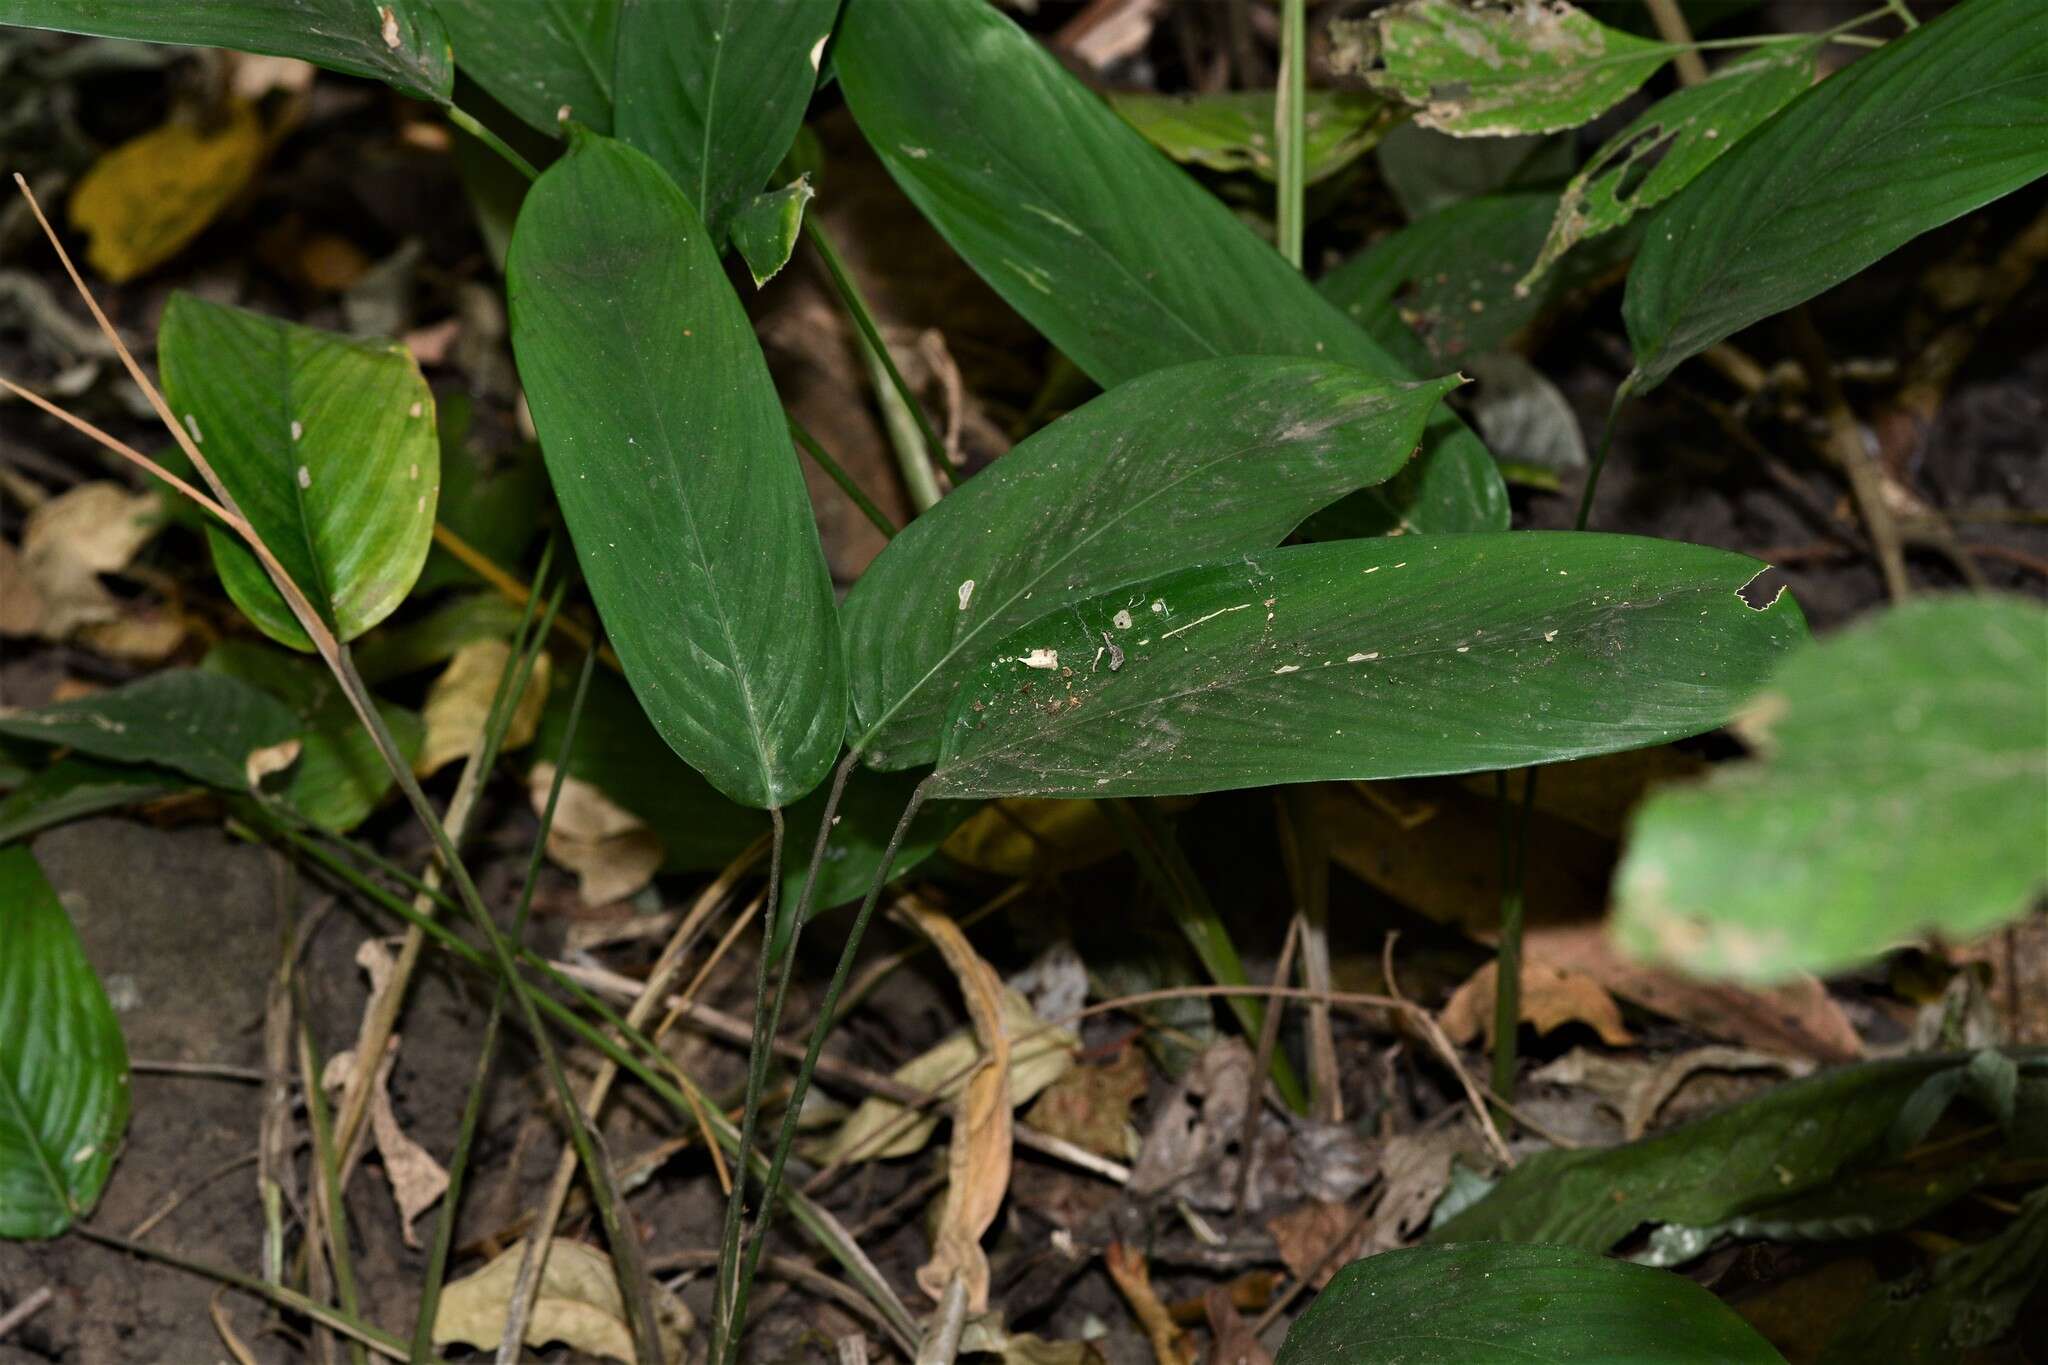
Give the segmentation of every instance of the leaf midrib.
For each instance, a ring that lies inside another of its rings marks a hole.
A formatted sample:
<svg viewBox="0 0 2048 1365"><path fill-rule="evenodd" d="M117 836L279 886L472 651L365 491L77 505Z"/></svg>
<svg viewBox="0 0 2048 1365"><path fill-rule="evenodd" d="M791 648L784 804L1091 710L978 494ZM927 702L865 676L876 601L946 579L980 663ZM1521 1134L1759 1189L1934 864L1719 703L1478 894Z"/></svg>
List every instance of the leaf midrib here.
<svg viewBox="0 0 2048 1365"><path fill-rule="evenodd" d="M73 1208L70 1188L61 1178L59 1165L52 1165L53 1154L44 1147L42 1133L32 1122L24 1106L24 1098L17 1089L14 1068L8 1068L4 1084L0 1084L0 1095L6 1096L7 1106L15 1124L26 1137L29 1150L34 1154L37 1165L50 1189L56 1195L58 1203L68 1210Z"/></svg>

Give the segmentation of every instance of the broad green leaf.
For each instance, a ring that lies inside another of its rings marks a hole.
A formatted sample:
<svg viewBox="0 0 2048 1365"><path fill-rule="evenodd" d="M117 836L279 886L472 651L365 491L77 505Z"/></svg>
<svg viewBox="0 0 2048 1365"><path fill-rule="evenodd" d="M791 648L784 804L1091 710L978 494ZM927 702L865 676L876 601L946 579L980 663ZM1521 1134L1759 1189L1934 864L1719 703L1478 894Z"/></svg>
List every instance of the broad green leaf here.
<svg viewBox="0 0 2048 1365"><path fill-rule="evenodd" d="M931 762L938 753L942 718L958 687L993 642L1034 618L1157 568L1275 546L1314 511L1357 488L1382 482L1408 462L1436 403L1457 381L1389 385L1339 365L1290 359L1232 358L1171 367L1128 382L1045 428L917 519L890 543L856 584L844 607L856 726L853 741L876 767L899 768Z"/></svg>
<svg viewBox="0 0 2048 1365"><path fill-rule="evenodd" d="M2037 0L1968 0L1946 14L1887 44L1799 96L1700 175L1651 219L1643 251L1630 274L1624 309L1642 389L1659 382L1683 361L1743 327L1805 301L1866 267L1914 237L1986 204L2048 172L2048 28Z"/></svg>
<svg viewBox="0 0 2048 1365"><path fill-rule="evenodd" d="M404 93L432 101L446 101L452 88L453 66L447 33L433 5L424 0L182 0L174 5L158 0L0 0L0 23L153 42L218 47L301 59L319 66L384 82Z"/></svg>
<svg viewBox="0 0 2048 1365"><path fill-rule="evenodd" d="M119 764L74 754L37 771L0 801L0 844L10 843L47 828L89 815L156 799L187 789L190 784L165 769L142 765Z"/></svg>
<svg viewBox="0 0 2048 1365"><path fill-rule="evenodd" d="M0 1038L0 1238L56 1237L93 1207L106 1180L126 1126L129 1105L128 1058L117 1020L60 901L28 848L0 848Z"/></svg>
<svg viewBox="0 0 2048 1365"><path fill-rule="evenodd" d="M549 472L585 576L629 680L656 729L686 762L734 800L760 808L786 805L816 786L837 753L843 732L846 684L830 582L785 419L749 321L724 273L714 242L681 192L653 160L619 142L586 134L533 186L515 231L509 265L512 338Z"/></svg>
<svg viewBox="0 0 2048 1365"><path fill-rule="evenodd" d="M345 643L382 620L404 599L422 569L433 533L440 471L433 396L411 355L398 343L357 341L182 294L173 295L160 327L159 354L165 397L251 524L336 636ZM283 644L308 652L313 645L253 553L226 529L208 526L216 565L230 597L263 632Z"/></svg>
<svg viewBox="0 0 2048 1365"><path fill-rule="evenodd" d="M850 0L836 38L834 63L860 128L904 191L977 273L1097 382L1107 388L1172 364L1225 355L1291 355L1351 365L1383 378L1419 377L1319 298L1304 279L1216 199L1153 148L1029 36L984 0ZM1507 525L1505 490L1477 439L1446 411L1436 415L1416 476L1388 488L1410 499L1388 522L1415 530L1485 530Z"/></svg>
<svg viewBox="0 0 2048 1365"><path fill-rule="evenodd" d="M201 665L205 670L235 678L285 703L298 719L303 747L284 787L284 799L312 824L334 832L347 832L369 815L394 784L374 742L328 670L316 662L247 641L226 641L210 651ZM425 732L418 713L378 698L376 707L408 764L417 758Z"/></svg>
<svg viewBox="0 0 2048 1365"><path fill-rule="evenodd" d="M1661 790L1639 808L1616 881L1615 935L1631 954L1667 961L1690 974L1763 982L1865 962L1900 940L1929 931L1964 941L2032 908L2048 883L2048 610L2025 600L1972 597L1904 605L1790 656L1773 674L1737 728L1761 750L1754 761L1720 766L1704 783Z"/></svg>
<svg viewBox="0 0 2048 1365"><path fill-rule="evenodd" d="M509 570L517 567L543 525L548 493L547 477L538 447L521 440L510 447L487 451L473 432L473 407L468 395L458 390L445 395L437 405L437 440L441 474L437 516L442 527L490 561ZM432 545L415 589L420 592L452 584L477 586L480 576L438 544Z"/></svg>
<svg viewBox="0 0 2048 1365"><path fill-rule="evenodd" d="M1813 83L1817 47L1802 44L1776 49L1726 69L1701 85L1682 88L1658 102L1604 143L1566 187L1539 255L1522 283L1530 286L1577 242L1605 233L1676 194L1762 122Z"/></svg>
<svg viewBox="0 0 2048 1365"><path fill-rule="evenodd" d="M674 177L718 244L724 241L733 216L760 191L790 146L816 83L823 52L840 0L621 0L615 76L616 136L647 153Z"/></svg>
<svg viewBox="0 0 2048 1365"><path fill-rule="evenodd" d="M1276 179L1274 152L1274 91L1223 91L1200 95L1162 95L1138 92L1111 92L1107 97L1112 108L1150 142L1176 161L1220 172L1252 171L1269 182ZM1313 184L1344 168L1372 148L1391 122L1386 101L1357 91L1310 90L1305 98L1305 183Z"/></svg>
<svg viewBox="0 0 2048 1365"><path fill-rule="evenodd" d="M563 117L600 133L611 130L614 52L621 0L522 0L511 13L503 0L433 0L447 26L457 65L500 104L532 127L551 136L559 136Z"/></svg>
<svg viewBox="0 0 2048 1365"><path fill-rule="evenodd" d="M72 748L89 755L121 762L159 764L229 792L252 789L251 756L297 738L300 723L286 705L240 680L195 669L169 669L109 690L31 710L0 712L0 733Z"/></svg>
<svg viewBox="0 0 2048 1365"><path fill-rule="evenodd" d="M1675 542L1596 534L1523 532L1355 541L1288 547L1135 582L1061 609L988 646L948 715L934 794L954 796L1179 794L1292 782L1416 776L1524 766L1652 745L1719 726L1806 630L1797 606L1781 598L1759 611L1737 591L1764 567L1740 555Z"/></svg>
<svg viewBox="0 0 2048 1365"><path fill-rule="evenodd" d="M1474 1362L1541 1362L1548 1365L1781 1365L1784 1359L1737 1314L1701 1286L1678 1275L1558 1245L1480 1245L1399 1249L1357 1261L1340 1270L1290 1330L1276 1365L1470 1365Z"/></svg>
<svg viewBox="0 0 2048 1365"><path fill-rule="evenodd" d="M740 253L757 288L763 285L784 267L795 249L807 204L815 196L806 173L781 189L756 195L736 212L729 232L733 244Z"/></svg>
<svg viewBox="0 0 2048 1365"><path fill-rule="evenodd" d="M1460 0L1409 0L1376 15L1382 66L1369 77L1376 88L1416 106L1415 120L1423 126L1466 137L1541 133L1576 127L1588 122L1631 94L1680 49L1606 26L1564 1L1483 7Z"/></svg>
<svg viewBox="0 0 2048 1365"><path fill-rule="evenodd" d="M1856 1168L1890 1156L1925 1132L1939 1109L1908 1131L1895 1132L1896 1123L1916 1093L1933 1079L1967 1066L1967 1057L1923 1055L1846 1067L1778 1086L1756 1099L1621 1147L1546 1151L1524 1160L1476 1204L1430 1233L1431 1242L1545 1241L1605 1252L1644 1225L1675 1224L1706 1228L1746 1215L1756 1216L1821 1190ZM2041 1075L2048 1062L2038 1051L2022 1062L2031 1074Z"/></svg>

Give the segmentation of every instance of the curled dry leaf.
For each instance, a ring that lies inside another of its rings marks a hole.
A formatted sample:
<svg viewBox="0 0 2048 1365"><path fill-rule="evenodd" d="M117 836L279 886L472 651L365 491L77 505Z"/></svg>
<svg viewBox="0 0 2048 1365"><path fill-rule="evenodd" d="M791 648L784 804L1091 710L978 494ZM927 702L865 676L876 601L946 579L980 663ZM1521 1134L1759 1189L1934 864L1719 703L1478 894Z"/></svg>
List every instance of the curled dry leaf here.
<svg viewBox="0 0 2048 1365"><path fill-rule="evenodd" d="M422 713L426 733L414 770L422 778L467 755L480 744L496 691L512 652L505 641L484 638L459 647L443 673L430 686ZM508 752L531 743L547 701L551 676L550 658L544 653L538 656L508 723L501 748Z"/></svg>
<svg viewBox="0 0 2048 1365"><path fill-rule="evenodd" d="M412 1223L447 1192L449 1176L428 1151L405 1134L396 1117L389 1094L389 1082L396 1063L401 1038L394 1033L387 1038L382 1057L371 1080L370 1135L375 1144L401 1218L402 1233L408 1246L419 1247ZM373 1030L370 1015L376 1001L383 996L397 964L388 946L372 937L359 945L355 960L370 978L371 990L358 1036L358 1049ZM322 1075L322 1084L342 1100L355 1068L357 1049L347 1049L330 1056Z"/></svg>
<svg viewBox="0 0 2048 1365"><path fill-rule="evenodd" d="M1520 1018L1545 1035L1571 1022L1590 1026L1609 1046L1625 1046L1635 1041L1622 1022L1618 1005L1600 983L1588 975L1543 962L1525 961L1521 969ZM1439 1016L1445 1032L1455 1043L1466 1044L1483 1034L1490 1047L1494 1036L1494 1002L1498 972L1497 963L1489 962L1457 988Z"/></svg>
<svg viewBox="0 0 2048 1365"><path fill-rule="evenodd" d="M647 885L664 861L665 851L659 838L635 816L610 801L598 787L572 776L565 777L547 843L548 856L578 876L581 900L593 907L625 899ZM553 763L539 761L529 772L529 798L536 815L544 811L555 772Z"/></svg>
<svg viewBox="0 0 2048 1365"><path fill-rule="evenodd" d="M72 226L88 234L87 260L110 282L121 283L143 274L172 257L203 230L249 186L266 152L266 138L252 103L230 99L217 124L207 126L177 118L104 154L79 183L68 204Z"/></svg>
<svg viewBox="0 0 2048 1365"><path fill-rule="evenodd" d="M85 483L48 500L29 513L22 534L16 584L0 593L0 598L14 603L0 617L0 632L63 640L86 627L120 622L124 614L122 604L99 580L99 574L122 572L162 525L160 501L154 492L136 493L111 480Z"/></svg>
<svg viewBox="0 0 2048 1365"><path fill-rule="evenodd" d="M611 1260L602 1250L584 1243L558 1239L551 1244L523 1341L536 1348L557 1341L584 1352L626 1362L634 1361L633 1341ZM507 1305L525 1248L524 1239L516 1242L474 1274L448 1284L443 1292L432 1335L436 1345L465 1344L481 1350L494 1350L502 1339ZM685 1304L658 1285L653 1287L657 1328L664 1360L672 1365L681 1360L684 1340L695 1324Z"/></svg>
<svg viewBox="0 0 2048 1365"><path fill-rule="evenodd" d="M1193 1349L1151 1284L1147 1262L1143 1253L1119 1241L1110 1244L1103 1256L1105 1268L1145 1330L1153 1348L1156 1365L1190 1365L1194 1357Z"/></svg>

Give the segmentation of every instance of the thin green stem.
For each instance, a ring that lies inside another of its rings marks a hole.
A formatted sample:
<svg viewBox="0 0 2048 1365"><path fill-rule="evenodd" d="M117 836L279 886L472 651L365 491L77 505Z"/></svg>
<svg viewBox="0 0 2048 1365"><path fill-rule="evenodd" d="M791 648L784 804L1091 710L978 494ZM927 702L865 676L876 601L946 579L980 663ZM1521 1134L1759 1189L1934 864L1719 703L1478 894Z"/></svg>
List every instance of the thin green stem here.
<svg viewBox="0 0 2048 1365"><path fill-rule="evenodd" d="M833 481L885 538L893 538L899 529L858 485L851 476L792 415L788 420L792 435L796 442Z"/></svg>
<svg viewBox="0 0 2048 1365"><path fill-rule="evenodd" d="M1275 103L1275 128L1277 204L1276 221L1277 246L1283 256L1297 271L1303 267L1306 139L1305 109L1306 77L1305 0L1282 0L1280 68Z"/></svg>
<svg viewBox="0 0 2048 1365"><path fill-rule="evenodd" d="M1491 1089L1495 1095L1512 1103L1517 1066L1520 1016L1520 981L1524 920L1528 833L1540 768L1525 769L1524 791L1518 818L1511 815L1506 771L1495 773L1501 879L1500 925L1498 946ZM1511 1119L1504 1109L1498 1116L1504 1124Z"/></svg>
<svg viewBox="0 0 2048 1365"><path fill-rule="evenodd" d="M450 102L444 105L444 111L451 122L484 144L530 181L537 179L539 174L536 168L497 134L472 115Z"/></svg>
<svg viewBox="0 0 2048 1365"><path fill-rule="evenodd" d="M302 991L297 1008L300 1022L298 1041L304 1095L313 1145L314 1174L328 1231L327 1239L340 1309L351 1318L361 1318L360 1302L347 1241L347 1223L339 1177L341 1156L335 1151L331 1118L323 1089L322 1070L306 1021L308 1013ZM366 1365L363 1343L352 1340L349 1345L351 1359L358 1365Z"/></svg>
<svg viewBox="0 0 2048 1365"><path fill-rule="evenodd" d="M1574 530L1584 531L1589 522L1596 489L1611 448L1621 409L1632 393L1638 376L1632 372L1617 387L1591 464L1574 519Z"/></svg>
<svg viewBox="0 0 2048 1365"><path fill-rule="evenodd" d="M1916 30L1920 25L1920 21L1912 12L1906 0L1887 0L1887 7L1900 21L1907 31Z"/></svg>

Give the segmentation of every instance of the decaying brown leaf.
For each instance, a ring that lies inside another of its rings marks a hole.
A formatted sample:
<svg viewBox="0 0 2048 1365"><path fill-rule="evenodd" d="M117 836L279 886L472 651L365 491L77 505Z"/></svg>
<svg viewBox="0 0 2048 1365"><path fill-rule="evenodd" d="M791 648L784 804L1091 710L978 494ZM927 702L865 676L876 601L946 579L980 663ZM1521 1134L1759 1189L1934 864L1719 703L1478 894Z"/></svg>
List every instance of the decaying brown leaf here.
<svg viewBox="0 0 2048 1365"><path fill-rule="evenodd" d="M19 580L0 595L13 600L0 631L62 641L85 627L119 622L124 615L122 603L100 582L99 575L123 571L162 526L161 504L155 492L135 493L113 480L84 483L46 501L27 514L17 566Z"/></svg>
<svg viewBox="0 0 2048 1365"><path fill-rule="evenodd" d="M402 1234L408 1246L420 1246L412 1224L447 1191L449 1175L426 1149L405 1134L395 1115L388 1089L400 1044L400 1036L390 1034L372 1081L369 1105L370 1134L378 1152L401 1219ZM370 978L372 1001L382 994L395 968L394 956L385 944L372 937L359 945L355 960ZM357 1049L347 1049L333 1054L326 1063L320 1082L340 1099L354 1071ZM359 1047L371 1024L367 1015L357 1041Z"/></svg>
<svg viewBox="0 0 2048 1365"><path fill-rule="evenodd" d="M1131 1106L1146 1090L1146 1069L1142 1051L1127 1045L1106 1065L1077 1065L1048 1088L1024 1116L1029 1126L1119 1161L1135 1157L1141 1141L1130 1121Z"/></svg>
<svg viewBox="0 0 2048 1365"><path fill-rule="evenodd" d="M1193 1349L1152 1286L1145 1254L1120 1242L1113 1242L1103 1254L1105 1268L1146 1331L1154 1352L1156 1365L1190 1365L1194 1358Z"/></svg>
<svg viewBox="0 0 2048 1365"><path fill-rule="evenodd" d="M121 284L166 262L201 232L250 184L267 150L267 140L253 105L240 99L228 101L218 124L204 127L179 117L108 152L82 178L68 203L72 225L88 235L87 261L106 279Z"/></svg>
<svg viewBox="0 0 2048 1365"><path fill-rule="evenodd" d="M1589 1025L1609 1046L1625 1046L1633 1042L1612 996L1592 977L1545 962L1525 961L1520 974L1520 1020L1535 1026L1539 1034L1547 1034L1569 1023ZM1497 963L1489 962L1458 987L1439 1015L1446 1035L1461 1045L1483 1035L1489 1047L1493 1044Z"/></svg>
<svg viewBox="0 0 2048 1365"><path fill-rule="evenodd" d="M635 816L610 801L598 787L573 776L565 777L547 842L548 857L578 875L580 898L589 906L607 905L627 898L648 884L667 856L659 838ZM552 762L536 762L529 773L529 799L536 814L544 811L555 772Z"/></svg>
<svg viewBox="0 0 2048 1365"><path fill-rule="evenodd" d="M556 1341L591 1354L629 1362L634 1359L633 1341L611 1260L602 1250L584 1243L556 1238L549 1251L523 1341L536 1348ZM514 1243L479 1271L444 1287L432 1337L436 1345L465 1344L481 1350L494 1350L502 1339L507 1305L525 1248L524 1240ZM657 1329L664 1358L671 1365L681 1361L684 1339L695 1325L688 1310L675 1296L657 1285L653 1288Z"/></svg>
<svg viewBox="0 0 2048 1365"><path fill-rule="evenodd" d="M425 732L415 770L422 778L469 754L480 743L497 689L511 654L510 646L502 640L487 639L470 642L458 649L441 675L431 684L421 713ZM549 695L551 667L545 652L536 659L525 689L514 707L500 748L512 752L531 742Z"/></svg>
<svg viewBox="0 0 2048 1365"><path fill-rule="evenodd" d="M1368 1227L1360 1220L1358 1210L1341 1203L1313 1200L1267 1221L1266 1226L1275 1241L1281 1261L1296 1280L1313 1275L1313 1287L1321 1289L1339 1268L1362 1255Z"/></svg>
<svg viewBox="0 0 2048 1365"><path fill-rule="evenodd" d="M1452 1129L1432 1133L1401 1135L1386 1140L1379 1152L1381 1183L1373 1219L1361 1256L1375 1254L1401 1246L1422 1227L1450 1182L1453 1159L1460 1153L1460 1139Z"/></svg>
<svg viewBox="0 0 2048 1365"><path fill-rule="evenodd" d="M2006 1028L2008 1042L2019 1045L2048 1045L2048 915L2034 914L1953 953L1956 961L1989 963L1993 973L1990 997Z"/></svg>
<svg viewBox="0 0 2048 1365"><path fill-rule="evenodd" d="M1272 1365L1273 1358L1241 1315L1232 1300L1229 1288L1221 1285L1210 1288L1204 1299L1207 1320L1211 1334L1209 1365Z"/></svg>

